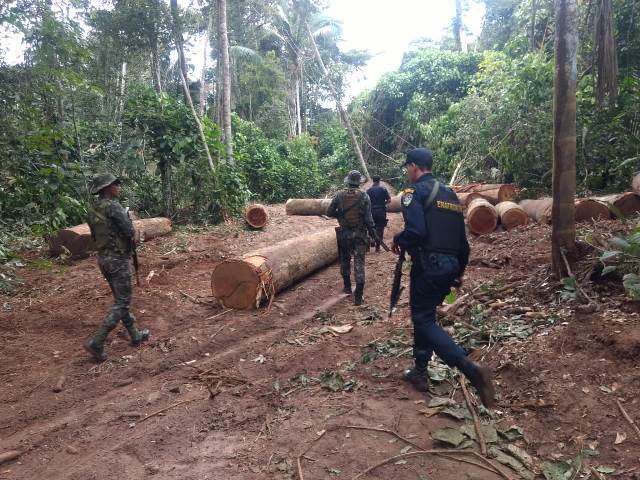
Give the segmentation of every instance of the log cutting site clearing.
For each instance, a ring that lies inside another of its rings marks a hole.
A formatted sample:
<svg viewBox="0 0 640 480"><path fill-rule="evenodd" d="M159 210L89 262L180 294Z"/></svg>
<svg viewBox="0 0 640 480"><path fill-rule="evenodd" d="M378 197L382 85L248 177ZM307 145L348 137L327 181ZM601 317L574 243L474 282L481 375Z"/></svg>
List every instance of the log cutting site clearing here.
<svg viewBox="0 0 640 480"><path fill-rule="evenodd" d="M79 340L91 335L112 301L108 285L97 273L94 258L43 269L45 252L27 252L20 272L23 283L15 296L3 298L1 344L3 354L0 422L3 478L25 479L48 478L88 479L157 478L193 479L304 478L532 478L546 471L567 479L584 469L597 478L616 472L616 478L639 478L640 432L629 416L638 413L640 334L637 304L626 299L621 283L603 279L589 281L610 238L624 235L629 226L613 219L578 224L580 259L574 266L575 284L563 284L554 278L550 266L549 226L535 223L471 238L471 261L456 301L443 307L441 321L465 347L494 370L498 402L494 411L479 407L470 388L465 395L455 371L438 362L430 367L431 390L426 397L401 380L399 372L410 361L412 340L407 299L403 297L393 318L387 318L389 280L396 257L386 252L367 255L366 305L357 307L340 291L335 263L310 275L256 310L236 310L222 306L211 293L211 275L222 262L302 236L315 236L334 224L323 218L285 215L283 205L266 206L270 222L263 231L249 230L240 223L207 229L182 228L144 243L139 249L141 286L134 288L133 308L139 324L152 328L152 340L132 351L122 329L108 341L109 360L97 365L85 353ZM390 214L390 232L401 229L401 215ZM483 440L479 441L473 418L480 422ZM583 294L593 303L580 301Z"/></svg>

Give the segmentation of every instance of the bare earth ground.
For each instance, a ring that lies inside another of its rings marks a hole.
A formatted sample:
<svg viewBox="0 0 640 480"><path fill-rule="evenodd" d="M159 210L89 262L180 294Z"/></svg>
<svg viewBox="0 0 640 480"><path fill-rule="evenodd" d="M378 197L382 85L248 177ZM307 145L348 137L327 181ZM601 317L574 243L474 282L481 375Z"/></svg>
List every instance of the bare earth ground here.
<svg viewBox="0 0 640 480"><path fill-rule="evenodd" d="M142 287L135 287L133 309L140 325L151 327L152 341L134 350L119 327L109 338L109 361L97 366L82 349L82 342L93 333L111 304L111 295L93 257L47 271L40 252L25 253L28 266L19 271L26 285L16 296L0 298L0 451L21 450L20 458L0 465L0 479L285 479L298 477L297 456L311 447L301 460L304 479L338 478L423 479L477 479L518 478L518 474L503 467L504 476L458 460L466 457L418 456L392 461L365 474L366 469L388 458L421 448L442 448L429 434L435 429L463 424L429 405L432 396L413 392L398 376L410 360L411 333L406 293L394 318L387 320L388 295L395 257L388 253L367 256L366 306L356 308L340 295L338 266L334 264L279 295L269 311L227 312L210 295L210 272L219 260L334 224L316 217L286 217L282 206L269 207L272 220L264 232L251 232L240 226L225 226L203 231L183 229L144 244L140 252ZM492 420L500 431L517 424L525 436L512 442L535 458L529 468L539 474L543 460L573 459L583 450L583 469L572 478L640 478L640 438L617 408L617 398L631 417L640 420L639 316L614 283L587 287L599 302L598 312L573 314L574 301L559 298L562 287L549 275L549 227L536 225L472 240L472 259L462 291L470 294L452 323L458 334L466 329L485 339L473 355L484 359L496 372L500 401ZM446 380L433 385L434 394L465 404L450 371ZM587 251L577 278L588 276L594 253ZM398 432L405 441L383 431L351 429L344 426L363 426ZM353 326L349 333L332 333L326 326ZM62 375L66 378L62 392L51 391ZM400 227L400 216L391 214L391 230ZM598 227L610 231L620 226L605 221Z"/></svg>

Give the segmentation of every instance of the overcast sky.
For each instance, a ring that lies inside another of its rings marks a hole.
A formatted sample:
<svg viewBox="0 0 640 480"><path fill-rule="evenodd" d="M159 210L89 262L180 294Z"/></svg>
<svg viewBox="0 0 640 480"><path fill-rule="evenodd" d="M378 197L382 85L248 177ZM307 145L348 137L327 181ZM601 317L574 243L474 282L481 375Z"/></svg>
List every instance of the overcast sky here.
<svg viewBox="0 0 640 480"><path fill-rule="evenodd" d="M343 22L343 41L341 46L342 50L361 49L370 51L374 56L366 67L351 79L350 97L365 89L372 88L384 73L397 69L411 42L417 39L427 37L437 40L446 34L450 34L451 21L455 13L455 0L333 0L326 14ZM464 16L465 36L464 43L470 42L479 34L483 13L482 7L477 3L472 1ZM12 34L4 38L0 29L0 39L7 63L14 64L22 61L22 39L18 34ZM189 61L195 68L192 72L193 76L199 76L202 64L204 42L194 38L193 47L187 50ZM186 6L193 3L192 0L178 0L181 5Z"/></svg>

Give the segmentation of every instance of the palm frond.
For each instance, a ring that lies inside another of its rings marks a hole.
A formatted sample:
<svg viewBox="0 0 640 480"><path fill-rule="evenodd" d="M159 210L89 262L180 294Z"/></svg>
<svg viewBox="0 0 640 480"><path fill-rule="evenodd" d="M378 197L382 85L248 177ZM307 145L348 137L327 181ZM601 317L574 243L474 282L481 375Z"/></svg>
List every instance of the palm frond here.
<svg viewBox="0 0 640 480"><path fill-rule="evenodd" d="M254 63L261 63L263 60L262 56L255 50L247 47L238 45L234 45L229 47L229 52L232 57L236 60L246 60L250 61Z"/></svg>

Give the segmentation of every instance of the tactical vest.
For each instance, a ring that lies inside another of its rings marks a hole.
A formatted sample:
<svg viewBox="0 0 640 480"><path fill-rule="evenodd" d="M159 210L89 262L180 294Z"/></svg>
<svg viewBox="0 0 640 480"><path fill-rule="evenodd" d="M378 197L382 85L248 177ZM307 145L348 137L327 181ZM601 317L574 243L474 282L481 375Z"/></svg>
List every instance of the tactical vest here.
<svg viewBox="0 0 640 480"><path fill-rule="evenodd" d="M463 208L460 204L456 194L452 189L445 185L441 185L431 205L424 205L424 210L425 222L427 229L427 240L422 248L428 252L433 252L454 255L458 255L462 247L462 240L465 234ZM429 183L433 188L433 182Z"/></svg>
<svg viewBox="0 0 640 480"><path fill-rule="evenodd" d="M91 229L96 249L100 255L128 256L130 252L130 240L122 234L116 226L110 219L108 215L109 209L112 208L111 200L105 199L101 199L89 210L88 217L88 222Z"/></svg>
<svg viewBox="0 0 640 480"><path fill-rule="evenodd" d="M361 209L364 198L364 192L356 188L348 188L341 194L341 210L343 213L341 219L341 226L354 229L363 227L364 224Z"/></svg>

